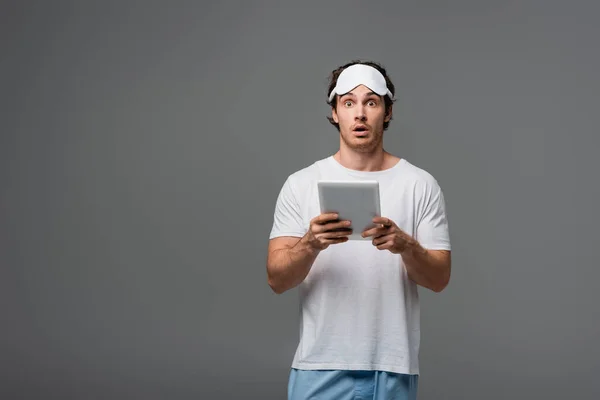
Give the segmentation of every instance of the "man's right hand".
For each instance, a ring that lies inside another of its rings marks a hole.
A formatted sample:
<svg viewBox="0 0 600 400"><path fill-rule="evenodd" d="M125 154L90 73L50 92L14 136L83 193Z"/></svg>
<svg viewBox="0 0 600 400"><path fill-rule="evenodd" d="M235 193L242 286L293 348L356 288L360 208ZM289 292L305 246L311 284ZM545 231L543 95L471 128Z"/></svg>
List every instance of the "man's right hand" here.
<svg viewBox="0 0 600 400"><path fill-rule="evenodd" d="M271 288L279 294L297 286L305 279L319 253L331 245L348 241L348 236L352 233L350 221L339 221L338 213L326 213L312 219L307 233L299 239L295 237L279 237L270 240L267 262L268 281Z"/></svg>
<svg viewBox="0 0 600 400"><path fill-rule="evenodd" d="M350 229L351 221L345 220L338 220L339 216L337 213L325 213L313 218L310 222L309 230L305 236L306 242L315 250L319 251L327 248L333 244L343 243L348 241L348 237L353 231Z"/></svg>

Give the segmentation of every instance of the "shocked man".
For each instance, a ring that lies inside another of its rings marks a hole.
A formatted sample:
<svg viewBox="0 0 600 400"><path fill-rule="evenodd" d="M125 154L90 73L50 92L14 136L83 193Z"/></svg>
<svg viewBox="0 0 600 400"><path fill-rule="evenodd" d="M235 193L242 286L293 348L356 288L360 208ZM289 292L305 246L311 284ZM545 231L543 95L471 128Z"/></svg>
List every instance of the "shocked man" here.
<svg viewBox="0 0 600 400"><path fill-rule="evenodd" d="M392 116L395 89L385 69L375 62L353 61L334 70L331 74L327 100L331 108L330 122L339 132L340 146L337 152L289 175L282 187L276 202L267 258L268 285L279 294L298 287L300 299L300 340L293 359L288 384L288 400L416 399L419 373L420 321L418 286L440 293L449 283L451 267L450 240L443 193L436 179L429 173L406 160L385 150L383 144L384 132L388 130ZM318 180L375 180L379 181L382 216L374 219L375 227L360 233L365 240L348 240L350 221L339 220L338 214L320 214L317 184Z"/></svg>

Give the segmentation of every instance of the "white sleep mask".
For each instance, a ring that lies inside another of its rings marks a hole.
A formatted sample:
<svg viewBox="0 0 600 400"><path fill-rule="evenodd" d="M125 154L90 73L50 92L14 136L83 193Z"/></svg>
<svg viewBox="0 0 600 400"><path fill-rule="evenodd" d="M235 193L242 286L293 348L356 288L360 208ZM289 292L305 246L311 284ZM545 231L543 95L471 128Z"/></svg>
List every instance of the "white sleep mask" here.
<svg viewBox="0 0 600 400"><path fill-rule="evenodd" d="M380 96L388 95L393 100L393 95L387 87L384 76L375 68L364 64L355 64L342 71L338 78L336 85L329 95L329 102L331 102L336 95L342 95L349 92L359 85L364 85Z"/></svg>

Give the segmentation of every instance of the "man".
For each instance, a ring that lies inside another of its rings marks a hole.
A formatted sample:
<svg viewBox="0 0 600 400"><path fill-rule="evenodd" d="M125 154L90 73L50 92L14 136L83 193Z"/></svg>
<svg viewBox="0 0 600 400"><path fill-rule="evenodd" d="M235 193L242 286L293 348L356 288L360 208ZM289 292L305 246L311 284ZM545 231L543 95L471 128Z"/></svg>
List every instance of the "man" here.
<svg viewBox="0 0 600 400"><path fill-rule="evenodd" d="M331 107L330 122L339 130L340 146L336 153L288 176L277 199L268 249L267 266L268 283L274 292L279 294L298 287L301 302L300 325L300 341L293 360L288 386L288 400L313 399L336 400L365 399L416 399L419 369L420 315L417 285L439 292L449 283L451 266L450 242L443 194L436 180L428 173L405 160L389 153L383 147L383 133L390 125L395 88L383 67L376 63L354 61L332 71L327 100ZM361 233L366 240L348 240L350 221L338 221L336 214L320 214L317 185L319 179L332 180L379 180L382 217L373 218L376 227Z"/></svg>

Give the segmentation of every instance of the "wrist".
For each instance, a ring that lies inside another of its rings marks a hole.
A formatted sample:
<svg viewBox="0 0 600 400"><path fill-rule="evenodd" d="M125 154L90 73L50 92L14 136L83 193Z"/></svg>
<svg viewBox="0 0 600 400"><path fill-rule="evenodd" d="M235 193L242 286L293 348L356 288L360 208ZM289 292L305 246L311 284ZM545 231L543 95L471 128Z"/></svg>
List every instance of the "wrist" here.
<svg viewBox="0 0 600 400"><path fill-rule="evenodd" d="M411 237L408 237L406 240L404 245L402 249L400 249L400 254L403 256L414 257L426 253L426 249L423 248L418 241Z"/></svg>
<svg viewBox="0 0 600 400"><path fill-rule="evenodd" d="M321 250L320 248L315 246L314 242L310 239L310 232L309 232L304 236L303 236L299 242L299 245L302 246L302 250L308 252L311 256L315 256L318 255ZM318 245L318 240L317 243Z"/></svg>

